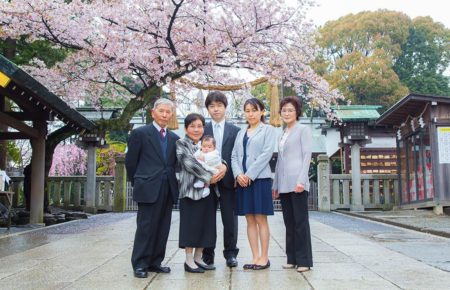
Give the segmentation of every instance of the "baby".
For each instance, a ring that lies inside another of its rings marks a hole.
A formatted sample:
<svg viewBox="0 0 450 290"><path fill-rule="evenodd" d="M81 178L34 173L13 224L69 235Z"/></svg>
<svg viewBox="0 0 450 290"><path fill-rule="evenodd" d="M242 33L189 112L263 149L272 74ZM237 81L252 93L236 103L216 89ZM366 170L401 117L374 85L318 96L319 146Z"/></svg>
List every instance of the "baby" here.
<svg viewBox="0 0 450 290"><path fill-rule="evenodd" d="M201 144L201 148L194 153L194 157L197 159L204 169L214 174L218 173L218 168L222 163L221 155L216 149L216 142L214 138L209 135L205 135L202 139ZM194 183L194 188L203 188L202 197L207 197L210 193L209 184L205 184L202 180L196 180ZM215 189L218 196L219 194L217 186Z"/></svg>

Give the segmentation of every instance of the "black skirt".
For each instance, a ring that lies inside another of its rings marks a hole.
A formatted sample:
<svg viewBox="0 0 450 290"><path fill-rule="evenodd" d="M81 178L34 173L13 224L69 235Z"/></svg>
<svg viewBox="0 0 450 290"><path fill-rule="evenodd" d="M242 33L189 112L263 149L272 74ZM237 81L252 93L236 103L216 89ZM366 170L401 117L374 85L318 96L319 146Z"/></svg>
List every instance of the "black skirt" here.
<svg viewBox="0 0 450 290"><path fill-rule="evenodd" d="M214 196L212 192L207 197L199 200L193 200L189 198L184 198L180 199L180 219L179 242L179 247L182 248L188 247L197 248L211 248L215 246L216 238L216 213Z"/></svg>

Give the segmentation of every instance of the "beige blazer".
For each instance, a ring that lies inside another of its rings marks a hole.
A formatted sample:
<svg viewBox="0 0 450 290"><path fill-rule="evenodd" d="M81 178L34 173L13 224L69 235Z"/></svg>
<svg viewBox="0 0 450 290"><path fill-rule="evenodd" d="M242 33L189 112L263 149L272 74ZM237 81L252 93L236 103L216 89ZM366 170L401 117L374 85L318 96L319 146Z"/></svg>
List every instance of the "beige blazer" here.
<svg viewBox="0 0 450 290"><path fill-rule="evenodd" d="M282 153L279 152L275 171L275 175L272 189L278 190L279 193L286 193L294 191L296 184L301 183L305 185L305 190L308 191L310 186L308 173L310 165L312 148L312 132L310 127L308 126L297 123L291 130L291 131L285 142Z"/></svg>

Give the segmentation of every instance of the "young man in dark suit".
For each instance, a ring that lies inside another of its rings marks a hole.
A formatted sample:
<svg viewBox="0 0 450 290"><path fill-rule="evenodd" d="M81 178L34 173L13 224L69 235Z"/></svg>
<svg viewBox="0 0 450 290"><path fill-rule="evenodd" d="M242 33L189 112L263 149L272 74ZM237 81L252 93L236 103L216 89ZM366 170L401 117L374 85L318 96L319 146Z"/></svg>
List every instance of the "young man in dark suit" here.
<svg viewBox="0 0 450 290"><path fill-rule="evenodd" d="M171 268L160 265L164 259L171 221L172 208L179 196L175 170L177 160L176 153L176 142L179 138L176 134L166 129L171 116L175 113L175 106L170 100L161 98L156 101L152 110L153 123L136 129L132 131L128 143L128 149L125 162L128 176L133 186L133 199L138 203L137 226L131 260L135 278L147 278L148 272L169 273Z"/></svg>
<svg viewBox="0 0 450 290"><path fill-rule="evenodd" d="M217 90L209 93L205 101L205 105L213 121L206 124L204 134L214 136L216 143L217 150L221 153L222 158L228 165L228 170L223 172L218 176L219 182L217 183L220 194L219 198L216 197L216 207L220 203L221 216L224 229L224 248L223 253L228 267L237 267L237 261L236 257L239 251L237 247L237 238L238 224L237 217L234 213L236 199L236 195L234 187L235 181L231 169L231 156L236 136L240 128L225 120L225 116L226 108L228 103L225 95ZM215 248L206 248L203 252L203 261L208 264L214 264ZM209 189L213 192L214 186Z"/></svg>

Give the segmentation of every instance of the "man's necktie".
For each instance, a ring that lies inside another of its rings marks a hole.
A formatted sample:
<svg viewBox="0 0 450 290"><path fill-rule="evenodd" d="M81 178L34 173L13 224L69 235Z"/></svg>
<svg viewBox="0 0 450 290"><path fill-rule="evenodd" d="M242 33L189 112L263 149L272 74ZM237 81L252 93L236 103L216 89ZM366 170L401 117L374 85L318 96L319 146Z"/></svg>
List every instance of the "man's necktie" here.
<svg viewBox="0 0 450 290"><path fill-rule="evenodd" d="M161 128L160 131L160 139L163 140L164 140L165 136L165 129Z"/></svg>
<svg viewBox="0 0 450 290"><path fill-rule="evenodd" d="M214 130L215 135L214 137L216 141L216 149L217 149L219 153L221 153L222 143L222 133L220 124L216 123L214 126L215 130Z"/></svg>

